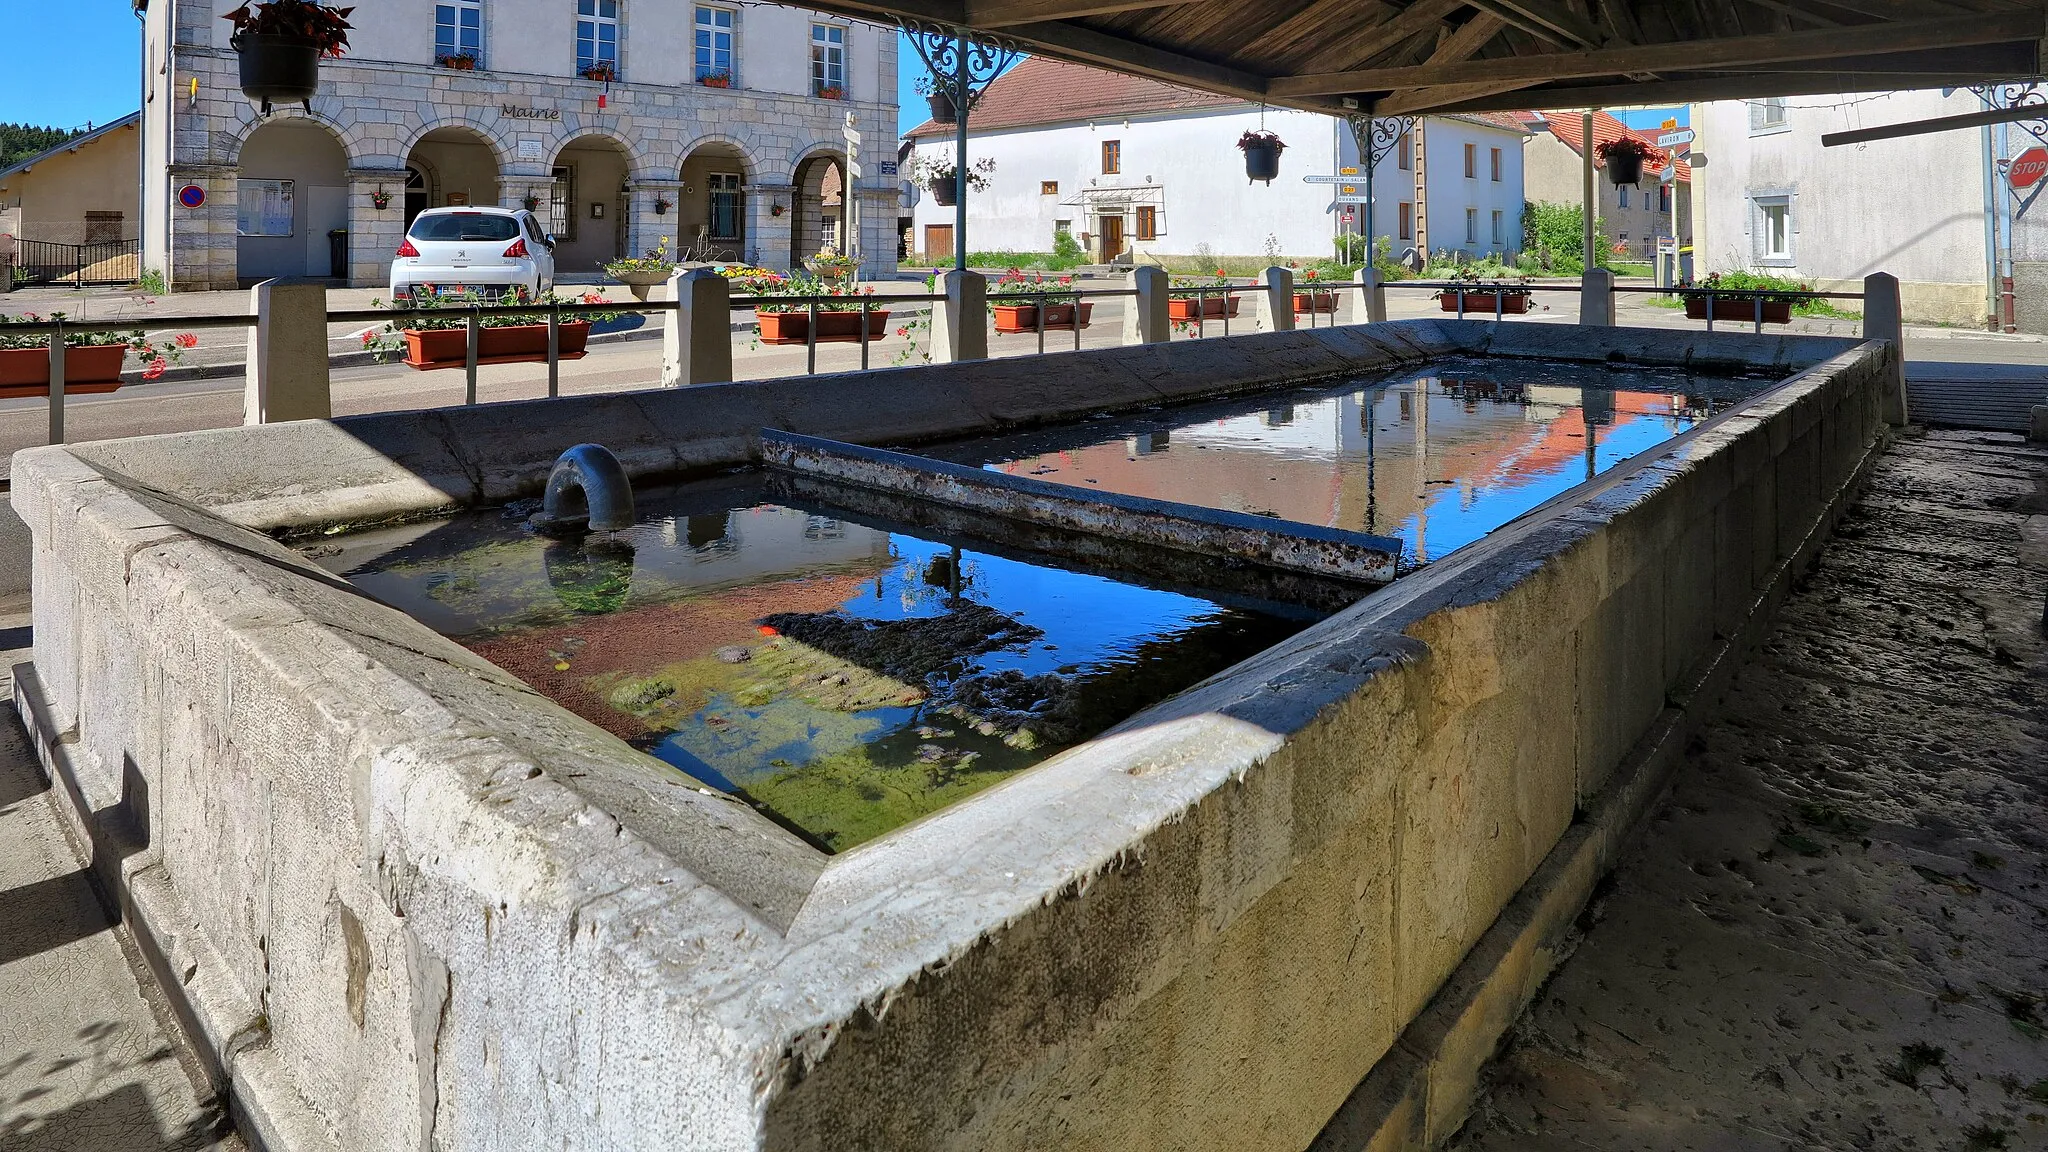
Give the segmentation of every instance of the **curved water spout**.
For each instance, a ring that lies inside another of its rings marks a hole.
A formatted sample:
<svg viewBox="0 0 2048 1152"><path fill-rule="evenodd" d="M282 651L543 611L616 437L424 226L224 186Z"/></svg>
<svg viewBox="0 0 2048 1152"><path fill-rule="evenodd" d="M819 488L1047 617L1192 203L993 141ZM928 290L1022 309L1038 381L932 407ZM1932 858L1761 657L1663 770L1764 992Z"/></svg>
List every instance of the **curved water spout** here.
<svg viewBox="0 0 2048 1152"><path fill-rule="evenodd" d="M596 443L577 444L561 454L550 473L543 500L543 510L533 523L542 531L565 530L618 531L631 527L635 519L631 483L621 463L611 451Z"/></svg>

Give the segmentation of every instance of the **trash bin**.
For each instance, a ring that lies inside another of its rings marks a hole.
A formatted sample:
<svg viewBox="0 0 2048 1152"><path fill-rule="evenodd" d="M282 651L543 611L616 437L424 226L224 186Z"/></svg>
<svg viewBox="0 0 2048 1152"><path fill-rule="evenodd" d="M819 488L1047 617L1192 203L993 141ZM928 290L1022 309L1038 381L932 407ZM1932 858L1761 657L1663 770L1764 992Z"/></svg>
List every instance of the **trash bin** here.
<svg viewBox="0 0 2048 1152"><path fill-rule="evenodd" d="M344 229L335 229L328 232L331 265L330 276L344 280L348 279L348 259L347 242L348 232Z"/></svg>

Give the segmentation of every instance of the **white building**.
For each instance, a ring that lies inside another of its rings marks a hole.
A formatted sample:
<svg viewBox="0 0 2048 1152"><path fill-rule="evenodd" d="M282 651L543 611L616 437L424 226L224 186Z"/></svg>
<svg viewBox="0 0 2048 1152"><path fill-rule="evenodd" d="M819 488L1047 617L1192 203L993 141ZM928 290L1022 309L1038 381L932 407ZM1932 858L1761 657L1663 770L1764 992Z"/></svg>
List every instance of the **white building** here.
<svg viewBox="0 0 2048 1152"><path fill-rule="evenodd" d="M2009 241L2000 219L2005 188L1997 163L2036 142L2019 126L1940 132L1827 149L1819 141L1825 133L1984 110L1981 99L1965 89L1946 96L1937 91L1826 95L1699 104L1692 111L1696 153L1708 159L1695 165L1695 268L1700 272L1746 268L1809 280L1822 290L1860 290L1863 275L1887 271L1899 277L1907 318L1984 326L1995 306L1998 253ZM2048 328L2047 248L2023 217L2016 251L2020 325L2033 332Z"/></svg>
<svg viewBox="0 0 2048 1152"><path fill-rule="evenodd" d="M561 241L557 265L570 275L669 238L672 250L791 267L829 240L844 248L841 184L849 113L868 157L890 158L896 136L896 30L780 5L636 0L371 0L357 6L348 54L322 62L320 90L310 108L280 107L265 119L240 92L226 13L242 0L146 0L142 259L180 289L231 288L265 276L340 276L352 284L384 284L390 260L412 215L432 205L533 203ZM898 183L871 162L858 190L859 243L871 273L894 270ZM330 230L347 230L345 269L330 266ZM598 60L613 64L621 79L605 84L580 75ZM476 61L473 71L436 62L466 54ZM730 87L706 86L722 72Z"/></svg>
<svg viewBox="0 0 2048 1152"><path fill-rule="evenodd" d="M1337 185L1303 183L1304 175L1333 175L1357 162L1350 130L1340 119L1271 107L1034 56L993 81L970 117L969 162L991 157L996 162L988 190L969 194L968 240L971 251L1047 251L1055 230L1070 231L1101 261L1126 251L1155 256L1325 256L1339 231L1364 231L1358 212L1333 203ZM1423 226L1430 249L1512 253L1521 247L1523 129L1511 114L1431 117L1375 173L1377 235L1395 237L1396 252L1417 242L1416 157L1423 157ZM954 212L919 188L908 248L932 257L951 253ZM1262 126L1284 140L1280 177L1269 185L1246 181L1239 135ZM928 122L909 132L915 155L951 164L954 127Z"/></svg>

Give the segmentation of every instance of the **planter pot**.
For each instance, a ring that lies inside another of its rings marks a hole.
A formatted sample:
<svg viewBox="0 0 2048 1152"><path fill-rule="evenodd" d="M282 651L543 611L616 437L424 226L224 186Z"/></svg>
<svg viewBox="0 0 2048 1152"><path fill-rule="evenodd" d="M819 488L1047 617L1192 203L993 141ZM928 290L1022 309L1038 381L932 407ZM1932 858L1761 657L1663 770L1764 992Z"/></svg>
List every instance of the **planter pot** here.
<svg viewBox="0 0 2048 1152"><path fill-rule="evenodd" d="M1712 301L1714 320L1754 324L1756 320L1756 307L1752 299L1731 299L1717 298ZM1791 301L1765 301L1762 306L1762 318L1765 323L1786 324L1791 320ZM1705 297L1688 297L1685 302L1685 312L1689 319L1706 319L1708 302Z"/></svg>
<svg viewBox="0 0 2048 1152"><path fill-rule="evenodd" d="M238 35L230 41L239 54L240 89L247 98L259 102L263 112L268 113L273 103L299 102L307 105L318 88L319 44L310 38L284 35Z"/></svg>
<svg viewBox="0 0 2048 1152"><path fill-rule="evenodd" d="M1191 321L1204 318L1236 317L1241 302L1237 296L1224 297L1219 294L1201 298L1190 296L1169 298L1169 319L1173 321Z"/></svg>
<svg viewBox="0 0 2048 1152"><path fill-rule="evenodd" d="M536 324L480 329L478 343L478 364L546 361L547 325ZM419 370L464 367L466 357L466 328L402 330L406 346L405 363ZM564 321L559 326L559 356L564 360L581 358L585 354L590 324L582 321Z"/></svg>
<svg viewBox="0 0 2048 1152"><path fill-rule="evenodd" d="M1004 334L1033 333L1038 331L1040 304L998 304L993 307L996 332ZM1073 331L1076 326L1076 304L1044 304L1044 327L1046 331ZM1093 302L1082 300L1079 304L1078 326L1084 330L1091 325Z"/></svg>
<svg viewBox="0 0 2048 1152"><path fill-rule="evenodd" d="M760 341L772 345L801 345L809 342L809 314L803 311L757 313ZM858 342L861 337L861 313L857 311L821 311L817 313L818 326L817 343ZM868 313L868 339L879 340L886 334L889 310L875 309Z"/></svg>
<svg viewBox="0 0 2048 1152"><path fill-rule="evenodd" d="M1280 147L1268 144L1254 144L1244 148L1245 169L1249 181L1263 181L1269 183L1279 175Z"/></svg>
<svg viewBox="0 0 2048 1152"><path fill-rule="evenodd" d="M929 183L928 187L937 205L945 207L951 207L957 205L957 182L952 180L934 180Z"/></svg>
<svg viewBox="0 0 2048 1152"><path fill-rule="evenodd" d="M85 394L110 392L121 386L120 372L128 348L124 345L94 345L90 346L66 346L66 393ZM48 352L46 348L0 349L0 398L15 398L47 395L49 390Z"/></svg>
<svg viewBox="0 0 2048 1152"><path fill-rule="evenodd" d="M954 124L958 118L956 104L951 94L936 92L928 96L931 121L941 124Z"/></svg>
<svg viewBox="0 0 2048 1152"><path fill-rule="evenodd" d="M1317 313L1322 314L1334 314L1337 310L1337 292L1331 291L1296 292L1293 297L1293 311L1297 314Z"/></svg>
<svg viewBox="0 0 2048 1152"><path fill-rule="evenodd" d="M1463 295L1465 314L1491 314L1495 311L1497 294L1492 292L1468 292ZM1522 294L1512 294L1499 298L1499 309L1502 314L1519 314L1526 313L1530 297ZM1443 312L1454 313L1459 312L1459 301L1456 293L1445 293L1438 298Z"/></svg>
<svg viewBox="0 0 2048 1152"><path fill-rule="evenodd" d="M647 270L610 274L612 278L629 287L636 300L644 301L648 298L650 287L667 282L670 274L666 272Z"/></svg>
<svg viewBox="0 0 2048 1152"><path fill-rule="evenodd" d="M836 283L844 280L852 274L855 268L841 264L823 264L807 260L804 267L823 282Z"/></svg>
<svg viewBox="0 0 2048 1152"><path fill-rule="evenodd" d="M669 209L670 205L662 202L658 202L653 205L653 210L656 215L665 215Z"/></svg>
<svg viewBox="0 0 2048 1152"><path fill-rule="evenodd" d="M723 78L705 78L698 81L701 85L712 88L718 88L722 89L730 87L730 80Z"/></svg>
<svg viewBox="0 0 2048 1152"><path fill-rule="evenodd" d="M1625 156L1617 155L1605 160L1606 171L1611 183L1615 185L1633 185L1641 180L1643 168L1643 158L1639 156Z"/></svg>

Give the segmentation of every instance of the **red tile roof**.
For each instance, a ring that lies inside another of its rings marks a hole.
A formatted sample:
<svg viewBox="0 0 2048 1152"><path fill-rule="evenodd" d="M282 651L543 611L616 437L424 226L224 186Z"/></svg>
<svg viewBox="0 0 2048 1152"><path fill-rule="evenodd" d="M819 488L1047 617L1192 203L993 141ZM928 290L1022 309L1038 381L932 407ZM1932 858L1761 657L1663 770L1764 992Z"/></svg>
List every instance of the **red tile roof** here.
<svg viewBox="0 0 2048 1152"><path fill-rule="evenodd" d="M1035 126L1046 124L1246 104L1241 98L1213 94L1143 78L1035 56L1022 60L990 84L972 111L971 126L976 131ZM955 129L928 120L906 134L911 137L950 135Z"/></svg>
<svg viewBox="0 0 2048 1152"><path fill-rule="evenodd" d="M1661 172L1670 154L1665 150L1657 148L1654 135L1630 129L1610 114L1603 111L1594 113L1594 136L1595 146L1624 137L1634 137L1654 150L1644 163L1645 172ZM1552 118L1530 112L1515 114L1532 127L1539 130L1545 128L1575 153L1581 150L1583 129L1579 114L1568 113ZM1684 182L1690 181L1690 165L1684 161L1677 161L1676 180Z"/></svg>

